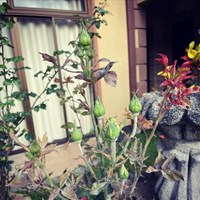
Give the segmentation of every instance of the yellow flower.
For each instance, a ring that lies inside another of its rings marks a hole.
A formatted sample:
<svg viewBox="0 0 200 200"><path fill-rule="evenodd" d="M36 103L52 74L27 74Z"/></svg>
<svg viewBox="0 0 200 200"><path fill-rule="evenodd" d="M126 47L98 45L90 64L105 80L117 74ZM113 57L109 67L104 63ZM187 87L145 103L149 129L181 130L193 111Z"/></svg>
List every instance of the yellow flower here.
<svg viewBox="0 0 200 200"><path fill-rule="evenodd" d="M188 57L191 59L195 58L198 52L196 51L198 50L190 49L189 49L187 53Z"/></svg>

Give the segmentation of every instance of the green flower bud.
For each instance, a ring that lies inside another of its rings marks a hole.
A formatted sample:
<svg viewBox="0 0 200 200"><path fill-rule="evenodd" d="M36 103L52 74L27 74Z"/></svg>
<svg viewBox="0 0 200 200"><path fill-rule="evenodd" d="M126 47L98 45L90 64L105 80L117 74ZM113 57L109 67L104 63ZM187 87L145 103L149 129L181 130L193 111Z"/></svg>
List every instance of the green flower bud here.
<svg viewBox="0 0 200 200"><path fill-rule="evenodd" d="M31 143L29 147L29 149L30 153L34 155L35 156L39 156L41 151L41 146L36 142L38 141L35 141L31 142Z"/></svg>
<svg viewBox="0 0 200 200"><path fill-rule="evenodd" d="M73 132L71 134L71 139L76 142L81 142L81 141L83 137L82 133L81 132L78 128L75 127L73 130Z"/></svg>
<svg viewBox="0 0 200 200"><path fill-rule="evenodd" d="M80 45L84 46L85 47L90 45L92 41L89 34L88 35L88 31L87 31L85 26L83 24L82 29L82 30L79 34L79 41Z"/></svg>
<svg viewBox="0 0 200 200"><path fill-rule="evenodd" d="M90 48L86 50L86 54L91 60L94 56L94 50L91 48Z"/></svg>
<svg viewBox="0 0 200 200"><path fill-rule="evenodd" d="M113 140L117 140L117 139L119 136L121 130L119 125L117 123L115 118L112 118L108 120L108 124L107 133L110 139Z"/></svg>
<svg viewBox="0 0 200 200"><path fill-rule="evenodd" d="M105 109L105 108L101 102L98 96L97 99L96 98L95 103L93 111L94 115L98 118L103 117L103 115L104 115L106 110Z"/></svg>
<svg viewBox="0 0 200 200"><path fill-rule="evenodd" d="M34 164L34 168L38 168L39 167L39 163L38 162L34 162L33 166Z"/></svg>
<svg viewBox="0 0 200 200"><path fill-rule="evenodd" d="M120 178L123 179L127 179L129 175L129 173L125 166L123 164L120 169Z"/></svg>
<svg viewBox="0 0 200 200"><path fill-rule="evenodd" d="M35 158L33 154L30 152L26 152L25 154L27 158L29 158L31 160Z"/></svg>
<svg viewBox="0 0 200 200"><path fill-rule="evenodd" d="M81 47L77 47L77 55L80 59L81 58L84 56L84 52L82 48Z"/></svg>
<svg viewBox="0 0 200 200"><path fill-rule="evenodd" d="M142 109L142 105L137 96L136 97L135 93L130 103L129 108L129 109L133 114L140 113L140 112Z"/></svg>

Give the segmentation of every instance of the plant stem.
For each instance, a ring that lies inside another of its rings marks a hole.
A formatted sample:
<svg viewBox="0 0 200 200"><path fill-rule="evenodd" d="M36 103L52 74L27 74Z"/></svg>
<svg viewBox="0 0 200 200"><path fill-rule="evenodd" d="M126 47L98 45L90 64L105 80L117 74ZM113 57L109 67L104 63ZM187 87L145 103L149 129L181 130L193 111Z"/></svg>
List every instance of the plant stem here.
<svg viewBox="0 0 200 200"><path fill-rule="evenodd" d="M47 170L41 161L38 159L39 165L39 166L42 170L45 175L45 176L47 179L49 183L51 188L54 186L53 182L50 176L49 175L48 171Z"/></svg>
<svg viewBox="0 0 200 200"><path fill-rule="evenodd" d="M132 137L133 139L136 133L137 129L137 127L138 117L139 113L135 113L134 115L133 113L134 124L133 122L132 132L125 145L121 153L121 155L125 153L127 150L129 144L130 144Z"/></svg>
<svg viewBox="0 0 200 200"><path fill-rule="evenodd" d="M74 95L72 95L70 90L68 84L66 84L66 87L69 94L72 98L72 105L75 110L76 105L75 107L75 102ZM80 118L77 112L75 112L75 114L79 123L82 134L83 132L83 131Z"/></svg>
<svg viewBox="0 0 200 200"><path fill-rule="evenodd" d="M96 176L91 166L87 160L87 158L86 158L82 149L81 143L79 141L78 145L80 152L84 160L87 167L91 173L94 177L97 182L99 182L97 178L96 177Z"/></svg>
<svg viewBox="0 0 200 200"><path fill-rule="evenodd" d="M112 163L114 167L116 160L116 140L111 140L111 149Z"/></svg>
<svg viewBox="0 0 200 200"><path fill-rule="evenodd" d="M133 182L131 186L131 189L129 194L130 198L133 194L135 190L136 186L137 183L140 177L142 168L142 164L141 166L140 164L138 172L137 169L136 165L135 167L135 171L134 169L135 174Z"/></svg>
<svg viewBox="0 0 200 200"><path fill-rule="evenodd" d="M142 159L144 159L149 145L151 141L155 134L155 132L159 123L160 120L157 119L151 132L148 138L147 139L145 144L144 147L142 154Z"/></svg>
<svg viewBox="0 0 200 200"><path fill-rule="evenodd" d="M134 115L133 113L134 124L133 125L132 132L130 138L133 138L135 135L137 130L137 126L138 118L139 113L135 113Z"/></svg>
<svg viewBox="0 0 200 200"><path fill-rule="evenodd" d="M101 140L102 143L105 139L105 136L103 130L103 117L98 117L97 120L98 120L99 134L101 138L102 142Z"/></svg>
<svg viewBox="0 0 200 200"><path fill-rule="evenodd" d="M139 165L139 170L137 170L137 166L135 166L135 175L134 180L131 187L130 194L131 196L134 192L136 187L136 185L141 175L141 171L142 171L143 164L148 147L151 141L155 134L155 132L157 128L158 125L164 116L164 114L167 112L163 109L165 104L167 100L167 95L163 98L162 104L161 102L161 107L159 111L158 116L156 120L153 128L148 138L147 139L143 149L142 154L141 160L142 164ZM169 87L167 94L170 92L171 89ZM134 130L131 135L134 134ZM132 129L135 130L135 128ZM135 127L135 122L134 125Z"/></svg>
<svg viewBox="0 0 200 200"><path fill-rule="evenodd" d="M123 179L121 183L120 192L119 191L120 195L121 197L123 193L123 189L126 179Z"/></svg>
<svg viewBox="0 0 200 200"><path fill-rule="evenodd" d="M164 108L165 104L167 101L167 97L171 89L172 88L168 88L168 90L165 97L164 97L162 101L160 110L159 111L158 116L156 120L153 128L148 138L147 139L145 144L144 147L142 154L142 158L144 161L146 153L149 145L151 141L155 134L156 129L160 122L163 118L166 112L166 110Z"/></svg>

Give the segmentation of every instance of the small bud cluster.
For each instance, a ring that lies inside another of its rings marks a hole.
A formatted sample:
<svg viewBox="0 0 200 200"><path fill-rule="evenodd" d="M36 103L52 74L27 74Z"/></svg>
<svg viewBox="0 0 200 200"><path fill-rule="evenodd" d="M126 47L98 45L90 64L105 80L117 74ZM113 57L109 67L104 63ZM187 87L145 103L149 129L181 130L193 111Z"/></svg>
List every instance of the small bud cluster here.
<svg viewBox="0 0 200 200"><path fill-rule="evenodd" d="M27 158L32 159L37 158L35 157L40 157L41 153L41 147L38 143L37 141L33 141L33 143L32 141L29 147L29 151L27 152L26 153Z"/></svg>
<svg viewBox="0 0 200 200"><path fill-rule="evenodd" d="M82 25L82 29L80 33L79 34L79 42L77 48L77 56L81 59L83 59L84 56L86 56L90 59L92 59L94 56L94 48L93 50L91 43L92 45L92 40L84 24Z"/></svg>

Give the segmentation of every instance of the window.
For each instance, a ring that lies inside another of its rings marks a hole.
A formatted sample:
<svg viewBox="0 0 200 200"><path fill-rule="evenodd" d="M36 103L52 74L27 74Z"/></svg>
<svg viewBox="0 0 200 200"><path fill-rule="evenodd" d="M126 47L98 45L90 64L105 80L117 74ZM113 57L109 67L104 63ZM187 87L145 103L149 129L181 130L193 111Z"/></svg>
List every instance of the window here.
<svg viewBox="0 0 200 200"><path fill-rule="evenodd" d="M62 10L81 11L85 11L84 1L78 0L36 0L14 0L14 7L22 7L29 8L46 9L55 9Z"/></svg>
<svg viewBox="0 0 200 200"><path fill-rule="evenodd" d="M14 54L17 55L21 55L25 58L23 65L30 67L32 72L29 70L23 74L19 74L23 87L29 91L35 91L36 93L40 93L46 83L39 78L35 79L34 74L43 69L49 64L44 62L39 52L46 53L53 55L53 52L57 50L66 50L70 51L70 46L67 46L69 42L77 37L79 29L73 14L87 15L87 8L86 1L82 0L10 0L9 2L12 8L9 14L14 16L16 22L11 35L11 38L15 47ZM32 117L27 123L27 128L37 136L41 137L43 134L47 133L49 138L49 142L57 141L66 139L67 135L67 131L60 126L68 121L74 122L76 117L67 105L61 106L58 97L54 95L43 96L43 100L46 101L47 106L47 110L42 110L38 113L32 112ZM85 119L84 117L83 125L83 129L85 133L89 132L91 127L91 121L89 117ZM23 107L25 110L29 109L32 102L31 98L30 101L24 102ZM61 64L64 60L64 58L60 58Z"/></svg>

